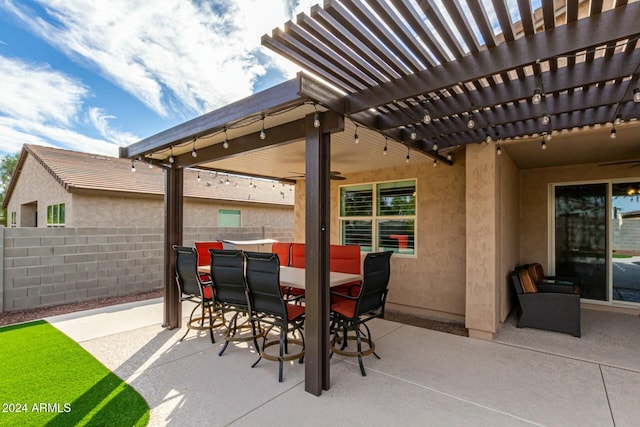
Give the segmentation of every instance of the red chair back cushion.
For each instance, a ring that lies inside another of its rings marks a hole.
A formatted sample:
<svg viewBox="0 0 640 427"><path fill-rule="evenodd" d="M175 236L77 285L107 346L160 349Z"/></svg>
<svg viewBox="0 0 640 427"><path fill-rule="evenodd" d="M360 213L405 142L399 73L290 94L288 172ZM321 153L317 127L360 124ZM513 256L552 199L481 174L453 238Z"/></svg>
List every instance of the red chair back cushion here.
<svg viewBox="0 0 640 427"><path fill-rule="evenodd" d="M361 274L361 268L360 245L330 245L330 271L355 274Z"/></svg>
<svg viewBox="0 0 640 427"><path fill-rule="evenodd" d="M212 242L195 242L195 247L197 252L198 264L199 266L206 265L210 265L210 256L209 249L223 249L223 242L219 241L214 241Z"/></svg>
<svg viewBox="0 0 640 427"><path fill-rule="evenodd" d="M290 262L290 255L291 243L287 242L276 242L272 244L271 252L278 255L279 261L281 266L289 266Z"/></svg>
<svg viewBox="0 0 640 427"><path fill-rule="evenodd" d="M290 267L305 268L305 263L306 245L303 243L292 243L291 248L291 254Z"/></svg>

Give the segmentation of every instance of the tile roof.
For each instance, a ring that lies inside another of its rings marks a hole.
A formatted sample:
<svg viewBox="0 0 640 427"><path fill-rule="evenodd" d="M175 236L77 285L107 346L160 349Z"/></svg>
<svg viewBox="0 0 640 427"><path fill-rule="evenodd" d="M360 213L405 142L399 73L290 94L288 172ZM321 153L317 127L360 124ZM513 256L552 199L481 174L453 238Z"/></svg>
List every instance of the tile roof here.
<svg viewBox="0 0 640 427"><path fill-rule="evenodd" d="M144 163L136 162L136 172L132 172L131 160L94 154L41 146L24 144L24 149L31 155L68 191L87 190L164 195L164 179L162 169L157 167L150 168ZM292 185L276 183L259 179L213 172L188 169L184 171L184 197L285 205L293 205L295 191Z"/></svg>

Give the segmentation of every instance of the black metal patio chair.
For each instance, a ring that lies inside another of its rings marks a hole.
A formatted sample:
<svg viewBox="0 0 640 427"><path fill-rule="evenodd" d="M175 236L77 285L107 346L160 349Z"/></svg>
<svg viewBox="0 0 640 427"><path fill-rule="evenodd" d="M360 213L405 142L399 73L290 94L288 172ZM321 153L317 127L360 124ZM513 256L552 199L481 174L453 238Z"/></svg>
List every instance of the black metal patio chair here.
<svg viewBox="0 0 640 427"><path fill-rule="evenodd" d="M223 324L224 320L222 316L217 314L213 295L213 291L211 282L203 282L198 272L197 257L197 251L193 248L174 245L173 248L176 255L176 282L179 289L180 297L180 301L189 301L196 304L190 315L187 325L187 330L180 340L184 339L190 330L209 330L212 343L215 343L213 329ZM198 308L201 308L201 316L194 318L194 314ZM208 316L208 325L203 324Z"/></svg>
<svg viewBox="0 0 640 427"><path fill-rule="evenodd" d="M251 367L256 366L262 358L279 362L279 382L283 381L283 362L298 359L302 364L304 355L304 338L303 331L305 310L304 306L287 303L284 299L280 287L279 271L280 269L278 255L269 253L245 252L246 262L246 280L249 292L249 301L252 313L252 318L257 321L268 325L263 337L262 345L259 349L259 358ZM267 341L269 333L274 328L279 329L279 341ZM279 352L277 356L267 353L266 349L274 345L279 345ZM299 346L299 351L294 354L289 354L289 345ZM289 334L300 333L300 339L290 338Z"/></svg>
<svg viewBox="0 0 640 427"><path fill-rule="evenodd" d="M390 259L393 251L370 253L365 257L363 268L364 272L362 285L358 296L354 297L332 291L331 315L332 319L331 330L333 336L331 342L331 352L349 357L357 357L362 376L366 376L362 357L372 354L379 359L381 358L375 352L375 345L366 322L378 317L384 317L384 310L390 275ZM356 340L356 351L345 350L348 344L348 340ZM362 346L363 341L369 347L363 351ZM341 342L340 348L335 346ZM363 326L366 332L362 331ZM353 331L353 335L348 334Z"/></svg>
<svg viewBox="0 0 640 427"><path fill-rule="evenodd" d="M256 351L259 352L257 338L261 338L264 332L251 317L248 299L248 290L246 285L244 268L245 268L244 254L242 250L209 249L210 259L211 275L217 308L221 311L223 316L231 311L233 315L226 325L226 330L224 334L225 343L218 356L222 356L230 342L246 342L253 341ZM238 324L238 319L241 315L247 316L246 323ZM250 329L251 333L242 333L242 330Z"/></svg>

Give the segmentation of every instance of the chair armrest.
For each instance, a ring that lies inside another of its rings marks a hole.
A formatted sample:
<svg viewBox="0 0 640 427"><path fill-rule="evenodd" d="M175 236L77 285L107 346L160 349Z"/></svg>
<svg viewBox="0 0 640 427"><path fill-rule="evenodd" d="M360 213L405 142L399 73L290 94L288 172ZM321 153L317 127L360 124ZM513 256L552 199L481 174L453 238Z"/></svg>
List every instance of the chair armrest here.
<svg viewBox="0 0 640 427"><path fill-rule="evenodd" d="M356 297L355 297L337 292L331 291L330 294L331 295L345 299L354 300L354 301L358 299L357 295Z"/></svg>
<svg viewBox="0 0 640 427"><path fill-rule="evenodd" d="M572 283L562 284L553 283L545 282L537 282L536 285L540 293L555 293L570 294L574 294L574 289Z"/></svg>

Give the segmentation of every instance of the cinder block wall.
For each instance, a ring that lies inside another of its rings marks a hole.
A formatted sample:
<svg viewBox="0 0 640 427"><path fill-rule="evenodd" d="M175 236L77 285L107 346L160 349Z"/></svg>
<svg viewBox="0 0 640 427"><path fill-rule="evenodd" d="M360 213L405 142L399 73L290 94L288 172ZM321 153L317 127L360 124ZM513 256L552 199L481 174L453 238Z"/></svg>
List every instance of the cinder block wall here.
<svg viewBox="0 0 640 427"><path fill-rule="evenodd" d="M98 298L139 293L162 289L163 249L163 227L109 227L102 228L0 228L0 269L0 312L22 310L84 301ZM184 244L190 246L195 241L226 240L247 240L269 238L284 241L293 241L293 229L289 227L203 228L184 229Z"/></svg>

